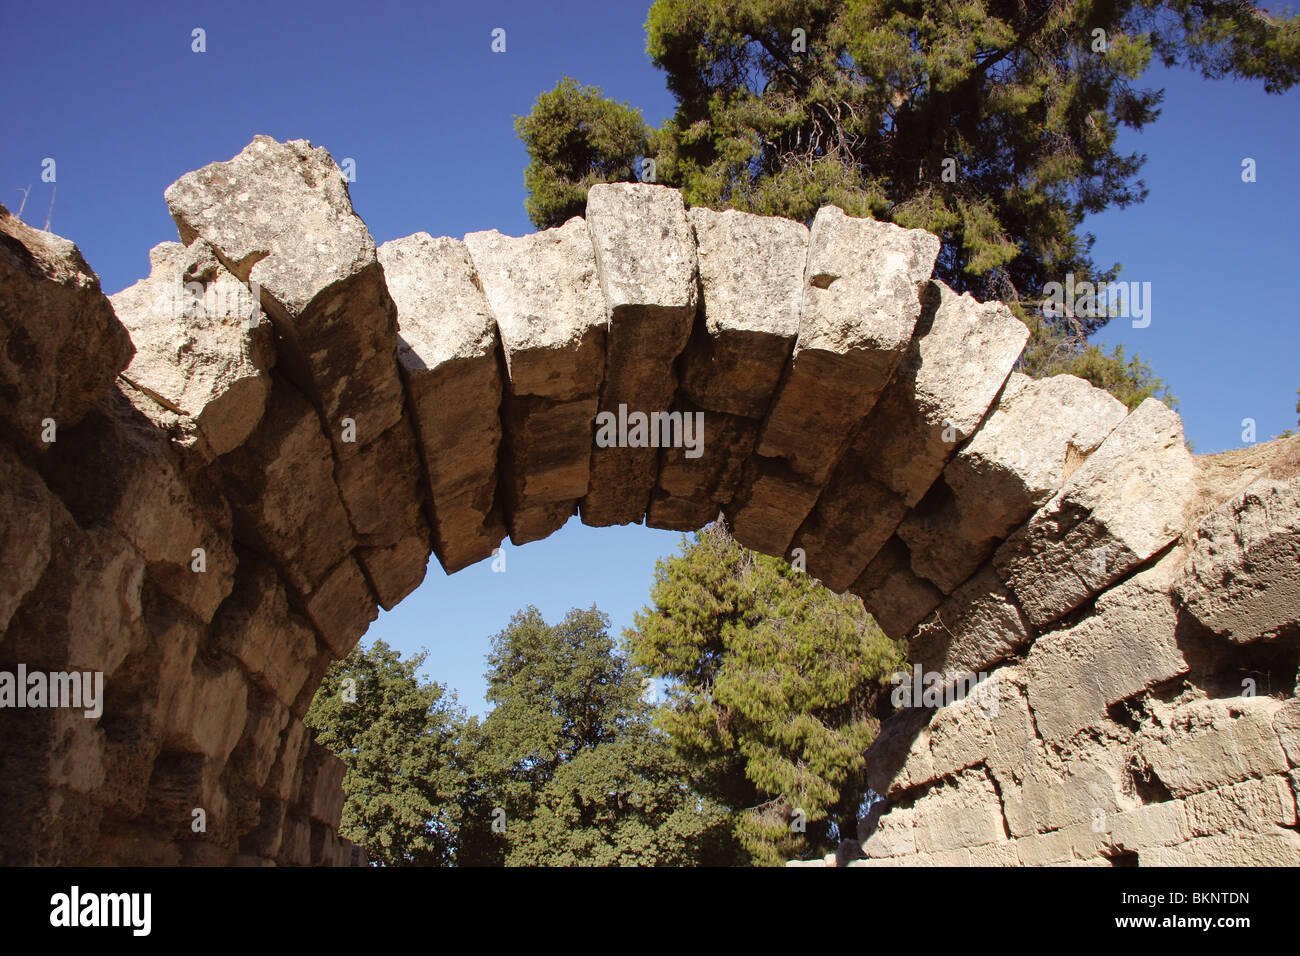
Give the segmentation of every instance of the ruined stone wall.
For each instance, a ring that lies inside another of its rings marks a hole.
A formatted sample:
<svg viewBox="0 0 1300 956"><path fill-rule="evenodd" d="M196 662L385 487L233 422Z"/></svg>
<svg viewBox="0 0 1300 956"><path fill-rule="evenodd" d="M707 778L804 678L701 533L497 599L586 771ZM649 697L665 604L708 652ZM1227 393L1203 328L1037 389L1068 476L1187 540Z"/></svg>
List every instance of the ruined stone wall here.
<svg viewBox="0 0 1300 956"><path fill-rule="evenodd" d="M1300 444L1293 440L1198 461L1187 532L1120 582L1044 626L1035 626L1027 606L992 580L951 598L911 635L910 656L921 671L979 675L964 698L943 706L904 711L888 721L867 756L871 786L885 797L859 826L859 844L843 847L831 865L1300 865L1296 799L1300 786L1300 703L1296 700L1300 597Z"/></svg>
<svg viewBox="0 0 1300 956"><path fill-rule="evenodd" d="M1087 860L1298 862L1296 696L1298 458L1294 441L1233 462L1190 455L1176 414L1150 400L1131 413L1107 394L1067 375L1035 382L1012 371L1028 332L1000 303L979 303L931 279L938 239L824 207L810 229L792 221L685 207L675 190L639 183L593 187L585 217L521 239L483 231L458 240L418 234L377 247L352 209L343 175L323 149L259 137L235 158L186 175L165 192L182 241L153 249L151 276L108 300L73 244L0 215L0 492L6 517L0 537L0 672L102 672L102 715L49 706L0 710L0 863L356 863L357 852L337 835L343 765L312 741L301 720L329 661L350 651L373 619L419 585L432 554L448 574L488 556L507 534L516 545L543 538L578 513L584 522L694 530L724 512L742 544L796 560L836 590L852 589L926 672L991 671L980 692L940 708L906 708L887 722L870 759L882 802L862 828L869 861L1035 863ZM637 414L673 411L676 424L703 422L702 447L680 429L652 443ZM1237 671L1267 675L1250 693Z"/></svg>

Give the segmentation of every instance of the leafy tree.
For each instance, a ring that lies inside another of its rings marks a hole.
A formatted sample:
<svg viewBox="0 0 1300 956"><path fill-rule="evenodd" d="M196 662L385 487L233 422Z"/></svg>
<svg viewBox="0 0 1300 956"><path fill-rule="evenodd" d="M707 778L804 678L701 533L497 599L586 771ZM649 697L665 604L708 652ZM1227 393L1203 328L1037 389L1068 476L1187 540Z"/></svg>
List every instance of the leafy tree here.
<svg viewBox="0 0 1300 956"><path fill-rule="evenodd" d="M628 632L634 662L668 681L668 702L660 717L676 752L696 774L700 791L735 812L738 836L755 863L777 864L792 857L820 855L854 833L866 792L864 754L876 735L882 682L902 665L901 646L885 637L854 595L836 595L785 561L742 549L720 521L697 533L680 555L658 563L651 595L654 606L637 615L635 629Z"/></svg>
<svg viewBox="0 0 1300 956"><path fill-rule="evenodd" d="M1106 316L1049 317L1034 300L1049 280L1112 281L1120 267L1100 268L1090 257L1093 237L1081 229L1085 215L1142 201L1148 191L1138 176L1145 157L1115 150L1119 128L1141 129L1157 117L1163 91L1137 85L1153 58L1198 69L1205 77L1261 79L1268 93L1281 93L1300 80L1300 17L1275 17L1245 0L1042 0L944 3L928 0L657 0L649 10L647 50L676 100L676 112L658 130L644 127L635 111L567 78L518 123L531 160L526 175L529 214L540 229L581 213L586 188L594 182L637 179L636 150L654 157L656 180L682 188L688 204L745 210L809 222L820 205L834 202L850 213L932 230L944 241L935 273L955 289L1009 302L1036 335L1021 364L1032 375L1074 371L1130 400L1139 393L1163 394L1163 385L1139 360L1088 348L1085 341L1106 322Z"/></svg>
<svg viewBox="0 0 1300 956"><path fill-rule="evenodd" d="M460 748L460 728L464 715L444 686L420 680L416 673L426 657L424 652L406 660L378 639L368 650L358 645L349 655L332 663L303 721L314 731L316 740L340 757L347 767L343 787L346 797L339 834L365 847L370 860L386 865L447 866L453 861L465 788L466 768Z"/></svg>
<svg viewBox="0 0 1300 956"><path fill-rule="evenodd" d="M530 115L516 118L516 130L533 160L525 172L526 206L532 221L555 226L584 213L587 191L594 183L637 179L636 160L647 153L648 141L641 113L630 106L605 99L598 88L581 86L566 76L551 92L540 95Z"/></svg>
<svg viewBox="0 0 1300 956"><path fill-rule="evenodd" d="M675 758L665 737L652 726L653 708L643 700L643 676L608 634L608 618L595 609L573 610L557 625L548 625L535 607L516 613L509 626L494 638L489 660L488 699L495 705L478 732L473 790L478 811L465 847L465 863L520 865L679 865L724 862L735 855L725 811L693 792L684 764ZM491 823L504 824L504 832L494 831Z"/></svg>

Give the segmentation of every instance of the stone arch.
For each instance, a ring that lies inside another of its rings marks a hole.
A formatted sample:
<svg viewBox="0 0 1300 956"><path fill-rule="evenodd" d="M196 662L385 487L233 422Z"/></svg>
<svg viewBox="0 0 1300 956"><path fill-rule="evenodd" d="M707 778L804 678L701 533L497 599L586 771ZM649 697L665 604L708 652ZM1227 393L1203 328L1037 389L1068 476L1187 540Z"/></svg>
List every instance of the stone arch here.
<svg viewBox="0 0 1300 956"><path fill-rule="evenodd" d="M741 543L772 555L797 555L831 588L853 591L944 690L982 674L981 694L892 717L870 755L882 803L861 830L866 861L1028 863L1115 859L1298 862L1295 669L1300 451L1292 441L1226 460L1193 458L1174 412L1152 400L1132 411L1076 377L1034 381L1012 370L1029 333L1005 306L958 295L930 277L939 245L935 236L822 208L813 224L685 207L677 191L644 183L594 186L585 217L527 237L474 232L462 241L419 233L376 248L326 150L260 136L236 157L183 176L165 192L182 241L153 249L151 276L108 300L73 244L2 217L5 351L0 366L7 527L1 540L0 671L102 671L103 716L39 707L8 712L0 746L0 857L13 863L350 863L358 854L338 836L342 764L311 741L301 720L326 667L423 579L431 553L448 573L489 556L507 534L518 545L547 536L576 513L589 525L633 523L690 531L725 513ZM1246 654L1291 681L1280 696L1233 693L1222 662ZM194 832L192 809L204 808L207 830Z"/></svg>

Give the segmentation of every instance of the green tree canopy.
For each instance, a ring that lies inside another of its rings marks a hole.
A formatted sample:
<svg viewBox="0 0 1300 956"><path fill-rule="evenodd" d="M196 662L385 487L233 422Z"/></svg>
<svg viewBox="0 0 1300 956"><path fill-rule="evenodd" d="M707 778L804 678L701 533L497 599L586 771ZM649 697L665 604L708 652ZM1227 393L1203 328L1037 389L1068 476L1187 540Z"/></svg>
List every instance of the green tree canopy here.
<svg viewBox="0 0 1300 956"><path fill-rule="evenodd" d="M652 723L653 708L643 700L644 677L608 634L609 618L595 609L570 611L561 622L552 626L531 606L515 615L508 627L493 638L488 675L488 700L495 705L478 733L472 805L477 806L473 837L467 840L465 862L516 865L678 865L724 862L735 855L725 811L693 792L687 769Z"/></svg>
<svg viewBox="0 0 1300 956"><path fill-rule="evenodd" d="M646 127L639 110L604 98L596 87L580 87L574 80L564 77L554 90L540 95L530 115L516 119L516 130L533 160L525 172L528 214L534 222L558 226L574 215L583 215L588 187L599 182L636 180L638 173L637 161L649 151Z"/></svg>
<svg viewBox="0 0 1300 956"><path fill-rule="evenodd" d="M901 647L882 633L854 595L837 595L786 562L741 548L720 521L697 533L678 556L658 563L651 598L655 605L639 614L628 636L634 661L668 682L668 701L660 717L676 752L697 777L699 790L735 812L738 834L754 862L769 864L826 853L842 837L851 839L866 791L864 754L877 733L879 700L884 681L902 666Z"/></svg>
<svg viewBox="0 0 1300 956"><path fill-rule="evenodd" d="M339 834L366 848L370 860L385 865L448 866L453 860L460 823L466 770L459 745L463 713L443 685L423 681L416 675L426 656L424 652L406 661L380 640L366 650L359 645L347 656L332 663L304 719L319 742L341 758L347 768L343 784L346 797Z"/></svg>
<svg viewBox="0 0 1300 956"><path fill-rule="evenodd" d="M1085 215L1140 202L1148 191L1139 176L1144 157L1115 148L1120 128L1140 129L1156 118L1163 91L1138 85L1151 60L1190 66L1208 77L1256 79L1272 94L1286 90L1300 78L1300 17L1274 17L1246 0L1046 0L941 3L935 0L657 0L649 11L647 49L677 102L675 113L658 130L645 126L637 112L567 78L517 124L531 158L526 177L529 216L540 229L582 214L587 188L595 182L639 179L638 155L654 159L654 179L683 189L687 204L739 209L809 222L821 204L933 231L943 240L935 274L957 290L1009 302L1035 333L1021 366L1033 375L1075 372L1134 404L1164 387L1140 361L1085 346L1107 316L1050 316L1040 308L1044 285L1073 273L1080 281L1111 282L1120 267L1101 267L1090 258L1093 237L1081 229Z"/></svg>

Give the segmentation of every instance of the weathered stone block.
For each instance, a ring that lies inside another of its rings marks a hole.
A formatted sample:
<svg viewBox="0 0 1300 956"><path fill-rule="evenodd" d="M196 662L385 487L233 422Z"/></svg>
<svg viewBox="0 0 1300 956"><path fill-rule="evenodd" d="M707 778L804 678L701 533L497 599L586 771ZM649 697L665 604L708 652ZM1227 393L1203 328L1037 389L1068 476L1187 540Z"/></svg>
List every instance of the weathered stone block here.
<svg viewBox="0 0 1300 956"><path fill-rule="evenodd" d="M203 755L210 767L219 770L241 738L247 713L246 706L247 684L242 672L228 658L217 664L209 664L199 659L195 660L187 693L170 696L168 709L160 713L160 724L164 732L163 749Z"/></svg>
<svg viewBox="0 0 1300 956"><path fill-rule="evenodd" d="M388 289L398 309L399 361L425 465L433 516L432 523L434 551L448 574L488 557L505 535L504 521L496 500L498 452L502 433L500 414L502 393L496 325L464 243L450 238L432 238L425 232L382 244L378 250Z"/></svg>
<svg viewBox="0 0 1300 956"><path fill-rule="evenodd" d="M998 544L1061 488L1066 479L1101 443L1126 414L1124 406L1106 392L1075 376L1060 375L1036 381L1013 371L993 408L971 439L961 447L940 477L896 531L910 549L914 570L948 594L968 579L995 550Z"/></svg>
<svg viewBox="0 0 1300 956"><path fill-rule="evenodd" d="M370 554L376 557L376 572L381 564L394 573L388 582L385 607L391 608L422 580L430 552L429 532L421 511L422 490L418 467L412 469L413 438L408 421L403 420L373 440L362 454L338 462L335 471L337 487L354 489L343 501L358 543L364 547L357 554L365 562Z"/></svg>
<svg viewBox="0 0 1300 956"><path fill-rule="evenodd" d="M264 794L276 803L292 800L300 790L305 752L311 741L310 732L298 718L291 718L281 738L276 759L268 776ZM268 809L282 820L284 807L267 806L269 801L263 801L264 816ZM274 849L263 848L258 851L273 857Z"/></svg>
<svg viewBox="0 0 1300 956"><path fill-rule="evenodd" d="M376 599L355 560L349 555L329 572L321 583L306 599L305 610L323 640L338 659L346 656L361 638L377 615Z"/></svg>
<svg viewBox="0 0 1300 956"><path fill-rule="evenodd" d="M289 709L272 695L259 689L255 684L249 688L248 713L241 739L232 753L227 770L234 784L232 790L239 793L239 798L251 800L250 810L253 816L247 828L255 828L260 806L259 795L263 789L280 750L281 740L290 719Z"/></svg>
<svg viewBox="0 0 1300 956"><path fill-rule="evenodd" d="M1237 644L1275 637L1300 627L1300 498L1300 478L1284 482L1264 478L1202 520L1191 541L1191 555L1174 591L1181 607L1205 627Z"/></svg>
<svg viewBox="0 0 1300 956"><path fill-rule="evenodd" d="M861 597L865 605L886 633L900 640L912 631L920 621L936 609L943 600L943 595L927 581L918 577L912 572L910 558L906 546L896 537L892 537L878 552L853 585L852 590Z"/></svg>
<svg viewBox="0 0 1300 956"><path fill-rule="evenodd" d="M213 623L214 644L238 659L256 683L269 689L286 709L292 705L308 676L317 650L315 631L291 607L279 578L272 566L249 556L240 562L234 591L220 609Z"/></svg>
<svg viewBox="0 0 1300 956"><path fill-rule="evenodd" d="M757 216L737 211L718 212L696 207L689 214L697 240L701 292L701 316L681 357L682 380L674 410L703 413L707 442L698 458L687 457L684 447L661 450L659 479L647 519L648 525L690 531L713 519L736 493L797 334L809 233L804 225L789 220Z"/></svg>
<svg viewBox="0 0 1300 956"><path fill-rule="evenodd" d="M51 553L48 564L11 617L0 641L0 656L10 663L24 662L31 668L99 670L111 676L126 658L146 646L141 599L146 566L142 557L117 530L103 526L83 531L58 501L52 500L50 514Z"/></svg>
<svg viewBox="0 0 1300 956"><path fill-rule="evenodd" d="M1127 850L1141 850L1149 847L1170 846L1185 842L1194 836L1187 817L1187 809L1183 801L1170 800L1151 804L1108 816L1105 820L1105 835L1110 845Z"/></svg>
<svg viewBox="0 0 1300 956"><path fill-rule="evenodd" d="M63 507L53 497L38 474L29 468L4 444L0 444L0 509L6 517L0 528L0 565L6 572L0 579L0 635L6 629L12 616L28 593L35 587L49 563L51 556L53 509Z"/></svg>
<svg viewBox="0 0 1300 956"><path fill-rule="evenodd" d="M316 413L291 384L276 376L264 419L243 446L221 459L220 485L232 505L237 536L251 542L272 557L291 585L300 593L310 593L352 549L354 542L351 526L334 481L334 459Z"/></svg>
<svg viewBox="0 0 1300 956"><path fill-rule="evenodd" d="M781 491L758 480L772 465L759 461L753 483L728 515L739 539L776 543L767 553L783 554L832 471L858 422L871 410L903 356L921 311L919 284L929 278L939 249L937 238L920 230L905 230L893 224L847 217L839 207L827 206L818 211L811 231L798 338L794 351L763 426L756 452L760 459L778 459L805 493L789 500L795 511L785 510L768 499L769 491Z"/></svg>
<svg viewBox="0 0 1300 956"><path fill-rule="evenodd" d="M1273 775L1258 779L1251 779L1229 786L1190 795L1183 801L1191 837L1202 837L1225 833L1248 831L1268 833L1279 827L1295 828L1296 822L1296 800L1286 775Z"/></svg>
<svg viewBox="0 0 1300 956"><path fill-rule="evenodd" d="M672 530L693 531L714 520L724 505L730 502L743 477L759 428L756 420L705 410L679 396L673 408L685 415L702 414L703 420L702 433L707 436L707 442L698 458L687 458L684 448L661 449L659 476L646 519L647 526Z"/></svg>
<svg viewBox="0 0 1300 956"><path fill-rule="evenodd" d="M1015 653L1031 641L1030 631L1014 599L991 566L987 564L949 597L909 638L908 658L925 671L943 673L950 679L990 667Z"/></svg>
<svg viewBox="0 0 1300 956"><path fill-rule="evenodd" d="M1138 742L1137 753L1141 766L1152 772L1175 798L1269 774L1284 774L1288 769L1287 759L1273 725L1274 716L1284 703L1270 697L1196 700L1175 709L1164 718L1163 726L1145 728Z"/></svg>
<svg viewBox="0 0 1300 956"><path fill-rule="evenodd" d="M506 517L512 540L517 545L548 536L571 516L588 489L595 418L604 371L608 310L598 279L594 250L584 221L575 217L563 226L520 238L510 238L493 231L469 234L464 238L499 330L508 377L503 413L506 453L502 462Z"/></svg>
<svg viewBox="0 0 1300 956"><path fill-rule="evenodd" d="M913 825L914 842L919 853L933 853L1006 841L1008 837L1003 818L1001 803L995 784L981 767L964 771L927 792L914 807L917 817Z"/></svg>
<svg viewBox="0 0 1300 956"><path fill-rule="evenodd" d="M1284 703L1277 711L1274 717L1274 730L1277 734L1291 767L1300 768L1300 700L1293 698Z"/></svg>
<svg viewBox="0 0 1300 956"><path fill-rule="evenodd" d="M699 406L717 412L761 421L768 409L799 330L800 305L810 232L803 224L776 217L762 217L733 210L723 212L697 207L688 212L698 246L700 284L702 292L702 316L682 358L681 391Z"/></svg>
<svg viewBox="0 0 1300 956"><path fill-rule="evenodd" d="M1028 337L1028 330L1000 303L981 304L967 294L959 296L941 282L931 282L925 289L913 339L888 386L854 436L813 511L795 538L794 545L806 550L810 571L838 591L848 587L863 571L901 521L904 513L921 499L960 444L973 433L1006 380ZM862 533L863 514L872 514L870 533Z"/></svg>
<svg viewBox="0 0 1300 956"><path fill-rule="evenodd" d="M181 446L196 448L204 460L230 452L244 441L260 421L271 389L269 370L276 360L269 323L260 319L260 309L248 288L222 266L209 245L200 239L187 247L175 242L161 243L150 252L151 275L109 298L117 314L130 333L137 352L122 376L140 393L134 404Z"/></svg>
<svg viewBox="0 0 1300 956"><path fill-rule="evenodd" d="M131 341L102 291L98 279L71 241L30 227L0 205L0 428L12 441L41 452L49 446L42 436L46 419L54 420L56 441L58 429L74 426L113 385L115 378L130 362L133 352Z"/></svg>
<svg viewBox="0 0 1300 956"><path fill-rule="evenodd" d="M231 590L235 561L230 542L231 517L227 503L202 482L190 480L165 436L117 389L111 390L77 427L66 430L41 463L47 485L56 492L82 527L109 526L117 529L148 563L150 579L169 596L190 609L197 619L207 621Z"/></svg>
<svg viewBox="0 0 1300 956"><path fill-rule="evenodd" d="M1149 398L1125 419L1073 475L1063 488L999 548L993 561L1032 624L1040 629L1073 609L1172 542L1183 530L1184 510L1194 492L1194 468L1191 455L1184 444L1181 419L1161 403Z"/></svg>
<svg viewBox="0 0 1300 956"><path fill-rule="evenodd" d="M587 198L587 226L592 240L600 283L609 309L604 380L599 411L617 416L621 407L645 413L670 411L676 384L675 362L690 334L698 303L695 240L679 191L641 182L592 185ZM584 523L597 526L638 523L644 518L655 483L660 453L656 447L603 447L599 441L592 450L589 487L579 509Z"/></svg>
<svg viewBox="0 0 1300 956"><path fill-rule="evenodd" d="M1073 855L1083 857L1095 855L1103 844L1095 827L1104 827L1116 814L1134 808L1135 799L1125 792L1129 782L1121 757L1124 738L1112 725L1098 740L1083 741L1071 754L1059 760L1050 752L1044 751L1045 758L1026 763L1017 773L1002 769L992 771L1001 792L1008 828L1011 834L1018 837L1056 830L1071 829L1069 836Z"/></svg>
<svg viewBox="0 0 1300 956"><path fill-rule="evenodd" d="M420 530L393 545L385 547L358 547L354 553L373 585L378 603L386 610L391 610L404 598L418 588L426 574L431 548L428 537Z"/></svg>
<svg viewBox="0 0 1300 956"><path fill-rule="evenodd" d="M1029 698L1041 735L1048 741L1061 741L1105 719L1107 707L1188 671L1188 665L1176 639L1176 616L1168 590L1176 555L1103 594L1097 601L1095 612L1075 626L1040 636L1030 648L1025 664L1030 691Z"/></svg>
<svg viewBox="0 0 1300 956"><path fill-rule="evenodd" d="M1300 835L1291 830L1275 830L1269 833L1229 834L1198 838L1173 846L1155 848L1142 855L1142 865L1173 867L1199 866L1204 867L1292 867L1300 865Z"/></svg>
<svg viewBox="0 0 1300 956"><path fill-rule="evenodd" d="M338 826L344 802L342 786L346 768L341 759L313 740L307 751L297 803L298 808L312 820L334 827Z"/></svg>
<svg viewBox="0 0 1300 956"><path fill-rule="evenodd" d="M340 468L339 490L362 544L385 548L415 533L423 523L416 498L394 498L380 515L369 509L374 476L395 468L413 488L420 469L412 435L404 422L402 389L396 366L396 316L370 234L352 208L345 178L326 150L299 139L280 144L267 136L260 136L229 162L211 164L178 180L165 191L168 206L186 245L199 236L210 244L223 265L239 279L258 283L262 305L277 330L282 370L319 409Z"/></svg>

